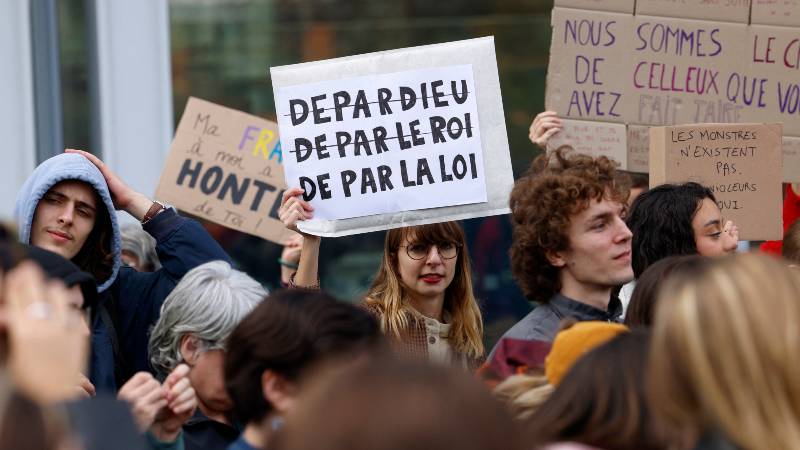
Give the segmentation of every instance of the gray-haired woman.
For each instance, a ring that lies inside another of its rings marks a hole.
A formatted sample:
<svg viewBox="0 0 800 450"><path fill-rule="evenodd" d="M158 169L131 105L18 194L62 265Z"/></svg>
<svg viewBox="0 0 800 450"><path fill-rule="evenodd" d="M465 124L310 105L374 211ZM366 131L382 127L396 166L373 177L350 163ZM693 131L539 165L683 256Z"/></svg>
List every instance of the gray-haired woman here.
<svg viewBox="0 0 800 450"><path fill-rule="evenodd" d="M166 299L161 309L160 318L152 330L149 343L150 364L161 374L166 374L182 362L190 366L189 379L197 394L199 408L195 415L183 426L186 450L195 448L224 449L238 436L239 430L234 427L229 416L232 405L225 389L224 376L224 347L226 339L236 326L266 295L264 288L245 273L233 269L224 261L214 261L199 266L187 273Z"/></svg>

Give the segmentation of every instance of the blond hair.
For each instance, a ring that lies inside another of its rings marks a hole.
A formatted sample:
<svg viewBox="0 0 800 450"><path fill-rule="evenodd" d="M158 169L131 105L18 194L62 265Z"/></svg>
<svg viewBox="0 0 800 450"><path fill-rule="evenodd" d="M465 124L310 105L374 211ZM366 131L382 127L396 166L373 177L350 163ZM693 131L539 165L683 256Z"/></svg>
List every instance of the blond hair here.
<svg viewBox="0 0 800 450"><path fill-rule="evenodd" d="M800 352L800 278L777 260L762 255L746 254L723 259L694 273L669 280L661 294L657 309L649 368L650 393L654 406L669 426L699 435L712 429L719 429L743 450L794 448L800 440Z"/></svg>
<svg viewBox="0 0 800 450"><path fill-rule="evenodd" d="M415 313L409 302L406 290L400 279L397 266L397 252L407 237L415 242L435 244L450 240L460 246L454 279L447 288L445 293L444 310L450 313L452 320L452 326L449 341L455 352L475 358L483 357L484 349L482 340L483 326L481 312L473 292L470 263L463 230L455 221L434 224L394 229L387 232L383 257L379 271L365 298L365 303L376 307L380 312L379 318L383 331L397 339L401 339L404 330L408 329L410 316Z"/></svg>
<svg viewBox="0 0 800 450"><path fill-rule="evenodd" d="M494 388L493 395L505 403L516 419L523 420L530 418L538 409L551 395L555 389L554 385L549 384L547 377L543 374L534 375L530 374L518 374L509 377Z"/></svg>

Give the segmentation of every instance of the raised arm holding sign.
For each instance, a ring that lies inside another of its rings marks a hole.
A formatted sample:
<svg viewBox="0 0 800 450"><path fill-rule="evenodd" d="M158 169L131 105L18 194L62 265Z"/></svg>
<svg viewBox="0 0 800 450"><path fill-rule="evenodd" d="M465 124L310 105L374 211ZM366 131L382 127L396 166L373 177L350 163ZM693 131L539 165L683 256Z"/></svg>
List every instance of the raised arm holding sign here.
<svg viewBox="0 0 800 450"><path fill-rule="evenodd" d="M484 355L481 314L473 294L468 252L463 230L455 220L508 212L508 195L513 184L492 40L488 38L406 49L272 69L288 189L284 192L278 215L287 228L305 234L299 264L292 286L318 289L318 275L320 236L334 236L388 229L383 258L374 282L364 300L364 307L376 316L398 352L474 370ZM453 330L444 334L430 330Z"/></svg>

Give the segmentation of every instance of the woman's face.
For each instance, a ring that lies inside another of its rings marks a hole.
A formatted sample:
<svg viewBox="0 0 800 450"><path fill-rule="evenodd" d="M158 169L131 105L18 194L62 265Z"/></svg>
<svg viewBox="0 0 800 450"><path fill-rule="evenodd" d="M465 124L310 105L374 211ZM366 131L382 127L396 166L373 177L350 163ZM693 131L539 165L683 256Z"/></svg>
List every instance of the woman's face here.
<svg viewBox="0 0 800 450"><path fill-rule="evenodd" d="M221 348L199 352L194 361L189 375L189 379L196 392L199 402L208 410L223 414L232 408L232 402L225 389L224 374L224 362L225 352Z"/></svg>
<svg viewBox="0 0 800 450"><path fill-rule="evenodd" d="M710 198L704 198L692 221L693 232L698 253L703 256L720 256L725 254L734 252L737 248L738 238L725 228L725 224L718 206Z"/></svg>
<svg viewBox="0 0 800 450"><path fill-rule="evenodd" d="M442 242L436 245L428 245L420 243L414 240L414 236L409 235L405 237L397 250L397 264L401 282L410 292L413 296L421 298L433 298L444 295L445 291L454 278L459 250L457 242Z"/></svg>

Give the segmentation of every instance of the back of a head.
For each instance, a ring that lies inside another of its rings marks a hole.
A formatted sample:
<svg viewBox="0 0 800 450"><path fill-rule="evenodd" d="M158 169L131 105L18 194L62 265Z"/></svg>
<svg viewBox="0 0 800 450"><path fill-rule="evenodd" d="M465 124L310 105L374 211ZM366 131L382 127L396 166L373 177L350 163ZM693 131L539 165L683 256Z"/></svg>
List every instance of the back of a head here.
<svg viewBox="0 0 800 450"><path fill-rule="evenodd" d="M649 411L645 394L644 370L646 366L649 341L648 335L639 331L621 334L582 356L572 367L552 394L529 419L525 424L525 435L532 448L556 442L572 441L609 450L641 450L666 448L662 437L657 433Z"/></svg>
<svg viewBox="0 0 800 450"><path fill-rule="evenodd" d="M713 194L709 189L693 182L689 182L680 185L670 184L661 185L639 195L634 202L628 215L627 224L633 235L632 242L632 265L635 277L638 278L652 264L666 257L696 254L697 250L691 221L705 197L715 201Z"/></svg>
<svg viewBox="0 0 800 450"><path fill-rule="evenodd" d="M651 327L653 322L659 293L666 280L674 276L682 276L682 274L691 273L710 263L710 259L699 255L686 255L684 256L671 256L658 261L647 268L637 281L625 317L624 324L630 327Z"/></svg>
<svg viewBox="0 0 800 450"><path fill-rule="evenodd" d="M661 293L653 333L653 349L649 366L651 395L660 415L677 430L688 430L701 434L713 428L723 432L743 450L770 448L794 448L800 440L800 364L796 355L800 354L798 327L800 320L800 280L797 274L776 259L760 254L742 254L720 259L704 269L670 280Z"/></svg>
<svg viewBox="0 0 800 450"><path fill-rule="evenodd" d="M243 272L232 269L228 263L223 261L213 261L201 265L189 271L166 298L161 308L160 317L151 332L149 343L149 352L152 366L160 372L166 374L181 362L180 346L182 337L191 334L207 345L221 344L245 316L266 296L266 292L260 284Z"/></svg>
<svg viewBox="0 0 800 450"><path fill-rule="evenodd" d="M299 382L305 379L314 368L335 359L347 359L380 349L383 342L383 336L375 319L365 310L352 304L339 301L324 292L301 290L282 290L273 293L244 319L230 336L225 363L226 388L234 404L234 416L244 424L262 419L271 409L262 392L261 375L266 370L271 370L292 382Z"/></svg>
<svg viewBox="0 0 800 450"><path fill-rule="evenodd" d="M629 193L629 177L615 170L616 163L604 157L595 158L575 153L565 154L559 151L538 156L533 162L527 173L516 181L509 200L512 212L513 240L510 252L512 273L526 297L531 301L545 302L561 289L557 268L551 265L547 257L548 252L563 251L569 249L568 232L572 217L589 207L590 201L599 201L608 198L625 204Z"/></svg>
<svg viewBox="0 0 800 450"><path fill-rule="evenodd" d="M785 233L782 246L782 256L793 264L800 264L800 220L795 220L790 226Z"/></svg>
<svg viewBox="0 0 800 450"><path fill-rule="evenodd" d="M288 417L278 448L285 450L441 450L449 449L472 450L504 449L514 450L523 448L515 424L501 403L493 398L477 380L462 371L407 361L375 361L323 378L313 385L300 400L296 410Z"/></svg>

